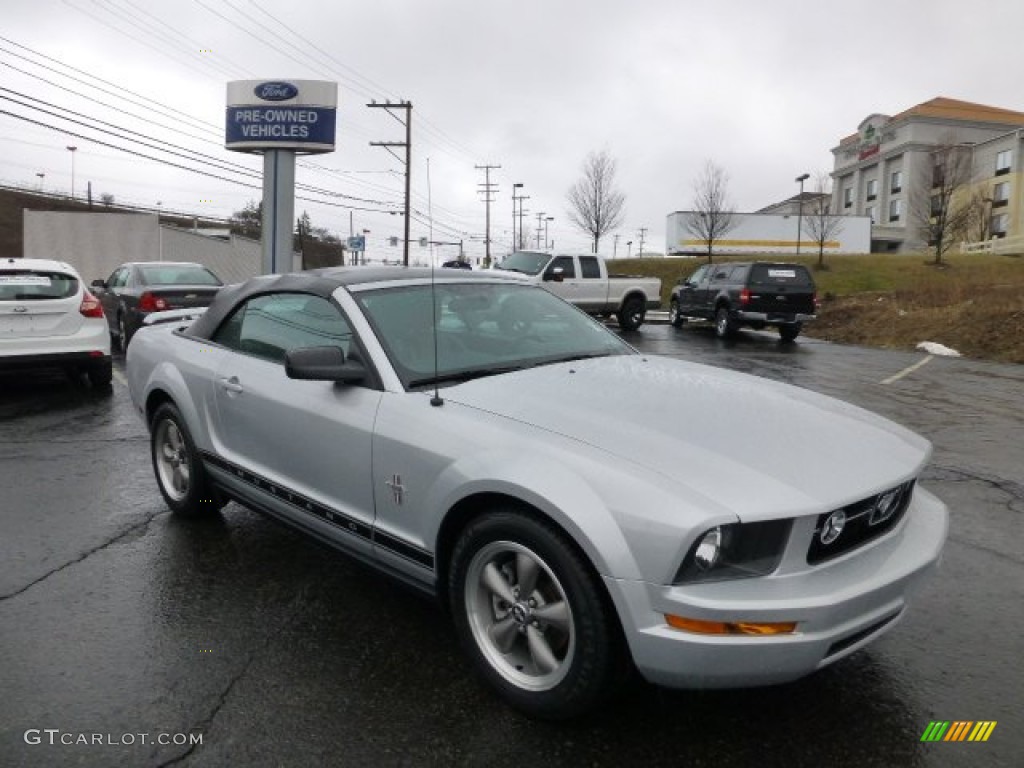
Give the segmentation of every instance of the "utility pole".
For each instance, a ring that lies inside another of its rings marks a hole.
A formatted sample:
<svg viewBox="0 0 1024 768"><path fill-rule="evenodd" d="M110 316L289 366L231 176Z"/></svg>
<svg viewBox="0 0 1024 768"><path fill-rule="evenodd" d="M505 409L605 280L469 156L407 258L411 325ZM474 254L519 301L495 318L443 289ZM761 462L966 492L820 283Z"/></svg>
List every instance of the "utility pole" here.
<svg viewBox="0 0 1024 768"><path fill-rule="evenodd" d="M485 184L478 184L479 189L478 192L483 192L486 212L485 247L485 261L489 268L492 262L490 251L490 205L494 200L493 193L495 192L497 185L490 182L490 171L493 169L500 169L501 165L486 165L476 165L474 169L484 170L485 174Z"/></svg>
<svg viewBox="0 0 1024 768"><path fill-rule="evenodd" d="M370 146L381 146L400 162L405 162L404 239L403 264L406 268L409 264L410 213L411 169L411 129L412 103L408 101L378 103L373 101L366 106L373 108L382 108L406 128L406 142L370 142ZM406 151L404 161L391 149L400 147L404 147ZM405 118L404 123L391 109L400 109L405 110Z"/></svg>
<svg viewBox="0 0 1024 768"><path fill-rule="evenodd" d="M529 196L521 196L518 198L519 202L519 212L518 216L519 222L519 238L516 244L516 249L528 247L528 238L525 237L525 233L523 220L529 211L525 210L523 202L531 197Z"/></svg>
<svg viewBox="0 0 1024 768"><path fill-rule="evenodd" d="M639 229L638 237L639 241L638 252L638 257L642 258L643 250L644 238L647 228L642 228Z"/></svg>
<svg viewBox="0 0 1024 768"><path fill-rule="evenodd" d="M620 234L614 234L613 257L614 260L617 256L617 246Z"/></svg>
<svg viewBox="0 0 1024 768"><path fill-rule="evenodd" d="M519 247L516 229L517 221L517 201L522 198L517 196L517 190L522 189L524 183L513 183L512 200L513 205L512 214L513 223L512 236L512 251L517 251Z"/></svg>
<svg viewBox="0 0 1024 768"><path fill-rule="evenodd" d="M542 224L545 214L544 212L540 212L536 214L537 218L537 232L536 236L537 246L537 250L540 251L541 249L541 240Z"/></svg>

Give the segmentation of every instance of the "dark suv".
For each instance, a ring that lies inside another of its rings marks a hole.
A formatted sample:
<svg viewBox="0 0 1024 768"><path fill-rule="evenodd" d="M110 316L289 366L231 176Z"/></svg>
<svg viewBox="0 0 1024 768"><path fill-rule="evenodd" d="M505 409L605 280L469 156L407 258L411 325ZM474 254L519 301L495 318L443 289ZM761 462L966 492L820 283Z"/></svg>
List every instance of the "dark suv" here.
<svg viewBox="0 0 1024 768"><path fill-rule="evenodd" d="M761 329L767 326L777 326L782 341L791 341L797 337L804 323L815 318L816 302L815 286L811 275L805 267L799 264L759 262L705 264L673 288L670 301L669 318L672 325L678 329L688 317L714 321L717 335L721 338L729 336L742 326Z"/></svg>

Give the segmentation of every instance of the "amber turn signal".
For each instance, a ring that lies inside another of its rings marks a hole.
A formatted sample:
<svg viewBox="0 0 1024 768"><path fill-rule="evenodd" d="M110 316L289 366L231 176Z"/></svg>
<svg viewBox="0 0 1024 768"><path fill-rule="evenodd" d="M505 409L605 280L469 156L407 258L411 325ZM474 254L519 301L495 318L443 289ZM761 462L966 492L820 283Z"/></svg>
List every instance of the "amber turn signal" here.
<svg viewBox="0 0 1024 768"><path fill-rule="evenodd" d="M790 634L794 632L797 622L719 622L694 619L667 614L665 616L668 625L676 629L692 633L712 635L771 635Z"/></svg>

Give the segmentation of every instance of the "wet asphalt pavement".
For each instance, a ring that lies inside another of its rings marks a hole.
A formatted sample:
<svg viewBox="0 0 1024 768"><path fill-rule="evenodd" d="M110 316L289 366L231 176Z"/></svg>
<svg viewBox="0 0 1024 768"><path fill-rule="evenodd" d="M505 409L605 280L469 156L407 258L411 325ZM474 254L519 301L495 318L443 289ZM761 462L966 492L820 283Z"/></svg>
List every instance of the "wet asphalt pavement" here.
<svg viewBox="0 0 1024 768"><path fill-rule="evenodd" d="M936 450L923 482L952 508L951 530L942 565L913 600L903 622L867 649L795 684L754 690L678 693L635 682L604 710L582 721L556 725L532 722L506 708L478 683L455 646L454 635L433 603L233 503L215 520L185 523L167 513L151 475L146 430L132 411L121 373L107 395L59 376L0 377L0 766L307 766L311 765L550 766L1018 766L1024 760L1024 367L942 358L913 354L837 346L806 339L784 346L769 334L743 332L735 342L719 342L707 327L650 325L625 337L641 350L751 372L833 395L881 413L931 438ZM922 743L919 738L932 720L997 721L987 743Z"/></svg>

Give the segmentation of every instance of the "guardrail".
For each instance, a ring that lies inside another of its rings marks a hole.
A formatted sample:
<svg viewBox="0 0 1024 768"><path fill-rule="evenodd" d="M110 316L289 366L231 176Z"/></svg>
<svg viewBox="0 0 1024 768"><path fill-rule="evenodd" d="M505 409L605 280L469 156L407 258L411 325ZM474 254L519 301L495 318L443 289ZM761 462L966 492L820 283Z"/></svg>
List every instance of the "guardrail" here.
<svg viewBox="0 0 1024 768"><path fill-rule="evenodd" d="M989 253L1001 255L1024 255L1024 236L1013 236L1015 237L993 238L989 240L968 243L962 242L959 249L962 254L979 253Z"/></svg>

